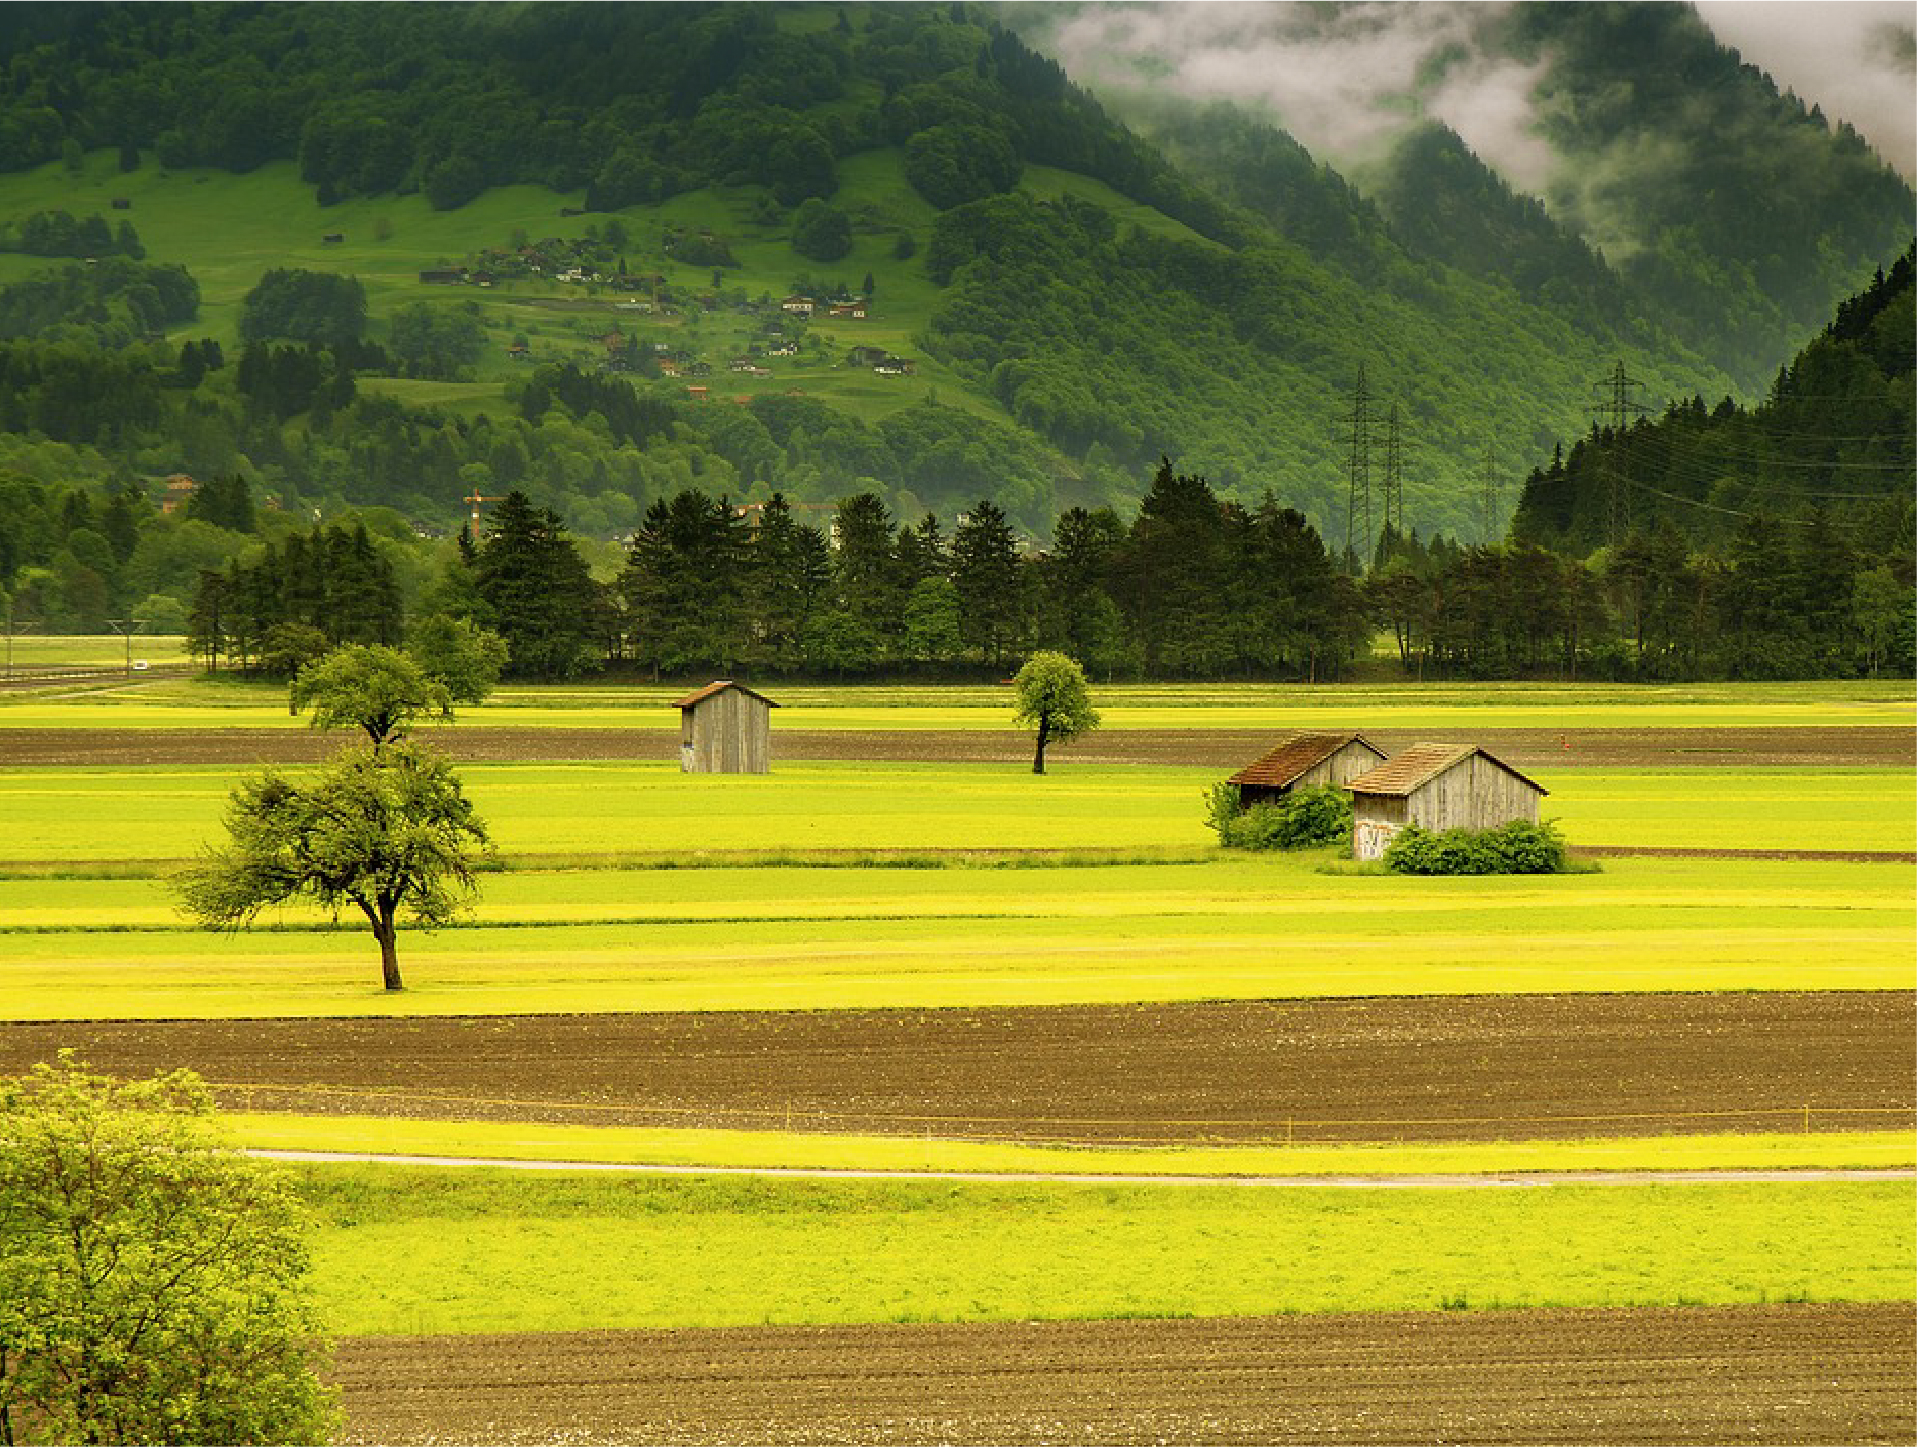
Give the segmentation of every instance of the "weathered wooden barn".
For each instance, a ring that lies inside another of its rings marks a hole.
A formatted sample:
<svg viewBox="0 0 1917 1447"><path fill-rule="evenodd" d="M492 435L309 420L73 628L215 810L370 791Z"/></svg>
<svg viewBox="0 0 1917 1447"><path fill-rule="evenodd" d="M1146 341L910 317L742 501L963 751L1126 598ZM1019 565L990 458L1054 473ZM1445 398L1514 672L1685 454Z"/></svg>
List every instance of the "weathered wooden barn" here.
<svg viewBox="0 0 1917 1447"><path fill-rule="evenodd" d="M765 773L770 769L770 710L779 705L755 691L730 680L718 680L676 701L682 713L681 756L682 772Z"/></svg>
<svg viewBox="0 0 1917 1447"><path fill-rule="evenodd" d="M1226 781L1237 788L1241 807L1276 801L1296 789L1340 786L1385 762L1386 754L1356 733L1297 733L1287 734L1270 750Z"/></svg>
<svg viewBox="0 0 1917 1447"><path fill-rule="evenodd" d="M1538 822L1539 801L1549 791L1480 748L1467 744L1419 743L1345 784L1354 799L1354 858L1366 860L1381 858L1393 835L1411 823L1432 831L1455 828L1488 829L1516 820Z"/></svg>

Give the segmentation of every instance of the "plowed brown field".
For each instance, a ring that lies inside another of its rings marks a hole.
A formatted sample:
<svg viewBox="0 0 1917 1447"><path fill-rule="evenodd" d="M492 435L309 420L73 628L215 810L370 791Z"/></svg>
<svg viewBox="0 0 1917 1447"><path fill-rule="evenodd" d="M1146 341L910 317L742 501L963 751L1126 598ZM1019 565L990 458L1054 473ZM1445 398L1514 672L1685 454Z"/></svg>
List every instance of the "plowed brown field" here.
<svg viewBox="0 0 1917 1447"><path fill-rule="evenodd" d="M1909 1443L1917 1433L1917 1336L1909 1304L1355 1315L1249 1319L804 1328L344 1340L331 1375L344 1390L349 1443L987 1444L1590 1443Z"/></svg>
<svg viewBox="0 0 1917 1447"><path fill-rule="evenodd" d="M1475 742L1517 767L1813 767L1917 765L1917 734L1895 727L1810 727L1802 728L1598 729L1559 730L1546 728L1367 730L1367 737L1391 754L1418 740ZM0 766L246 765L316 761L339 747L339 738L304 729L0 729ZM778 759L947 762L1022 762L1030 759L1030 736L1015 730L823 731L781 726L774 729L773 750ZM463 762L606 760L668 760L677 757L677 729L521 729L464 725L428 733L433 743ZM1271 745L1268 730L1194 728L1173 730L1104 730L1072 745L1060 758L1094 762L1239 767Z"/></svg>
<svg viewBox="0 0 1917 1447"><path fill-rule="evenodd" d="M1917 1110L1911 1067L1917 996L1906 992L1441 997L1100 1007L320 1020L105 1022L0 1026L0 1074L74 1046L97 1068L128 1075L189 1066L216 1083L228 1106L277 1110L638 1125L685 1125L1097 1141L1531 1139L1716 1131L1908 1129Z"/></svg>

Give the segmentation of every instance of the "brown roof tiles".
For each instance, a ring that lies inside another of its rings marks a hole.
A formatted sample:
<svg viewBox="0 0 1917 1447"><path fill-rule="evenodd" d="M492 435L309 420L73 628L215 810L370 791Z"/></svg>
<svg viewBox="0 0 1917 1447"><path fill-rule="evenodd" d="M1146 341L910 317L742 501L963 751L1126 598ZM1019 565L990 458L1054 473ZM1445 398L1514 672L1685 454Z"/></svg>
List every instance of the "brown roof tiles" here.
<svg viewBox="0 0 1917 1447"><path fill-rule="evenodd" d="M1481 748L1466 744L1440 743L1417 743L1378 767L1348 782L1344 787L1355 793L1390 795L1408 795L1439 774L1476 753L1544 795L1549 792L1526 776Z"/></svg>
<svg viewBox="0 0 1917 1447"><path fill-rule="evenodd" d="M1359 742L1383 759L1384 753L1355 733L1331 734L1295 733L1286 736L1268 752L1229 779L1228 783L1283 788L1289 786L1304 774L1352 742Z"/></svg>
<svg viewBox="0 0 1917 1447"><path fill-rule="evenodd" d="M678 700L673 706L682 709L689 708L710 697L729 689L736 689L762 701L771 707L779 707L776 702L748 687L730 680L717 680Z"/></svg>

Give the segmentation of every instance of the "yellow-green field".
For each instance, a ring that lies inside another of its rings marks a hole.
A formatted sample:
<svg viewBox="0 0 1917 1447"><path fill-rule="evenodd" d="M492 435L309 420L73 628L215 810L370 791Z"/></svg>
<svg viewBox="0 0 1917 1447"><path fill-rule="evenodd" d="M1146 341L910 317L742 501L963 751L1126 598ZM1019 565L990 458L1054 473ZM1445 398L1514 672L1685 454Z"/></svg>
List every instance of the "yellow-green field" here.
<svg viewBox="0 0 1917 1447"><path fill-rule="evenodd" d="M1555 1186L1545 1190L1388 1190L1262 1189L1239 1186L1131 1186L624 1179L358 1166L306 1171L304 1188L320 1214L314 1257L326 1317L341 1334L535 1331L760 1324L1258 1314L1316 1311L1907 1299L1916 1215L1910 1183L1851 1183Z"/></svg>
<svg viewBox="0 0 1917 1447"><path fill-rule="evenodd" d="M1159 766L1075 764L1064 758L1041 780L1017 765L792 763L760 777L683 775L672 762L468 765L461 773L502 854L520 859L554 855L689 856L702 852L910 849L1203 850L1214 838L1204 825L1200 795L1223 771ZM1550 792L1542 812L1560 822L1573 847L1606 845L1791 850L1917 851L1917 785L1906 770L1860 768L1783 770L1538 769L1533 774ZM0 769L0 864L183 859L218 836L222 809L238 770L155 766L123 769Z"/></svg>
<svg viewBox="0 0 1917 1447"><path fill-rule="evenodd" d="M1873 1169L1917 1167L1917 1142L1905 1131L1722 1134L1493 1142L1103 1148L900 1136L415 1119L365 1115L305 1116L285 1113L231 1112L221 1118L229 1139L250 1149L755 1170L769 1169L1086 1175L1295 1176L1477 1175L1516 1172L1609 1171ZM1909 1115L1886 1110L1886 1124Z"/></svg>
<svg viewBox="0 0 1917 1447"><path fill-rule="evenodd" d="M1907 727L1917 723L1917 699L1908 680L1651 686L1542 684L1096 685L1093 691L1107 729L1221 728L1275 730L1302 728L1406 729L1468 727L1576 730L1590 728ZM10 727L304 727L286 713L284 687L222 679L181 681L94 691L80 697L0 696L0 730ZM774 728L829 730L1003 729L1010 727L1010 690L1001 686L767 686L782 706ZM476 727L676 729L679 717L671 705L683 686L596 685L505 687L485 705L462 710L460 718Z"/></svg>
<svg viewBox="0 0 1917 1447"><path fill-rule="evenodd" d="M1404 994L1907 988L1911 982L1911 870L1906 865L1651 859L1608 860L1602 873L1546 877L1432 880L1318 871L1309 855L1196 864L1014 870L607 870L491 876L473 925L401 937L409 990L395 999L379 989L372 941L362 928L325 929L310 915L238 936L198 933L171 919L161 883L148 880L0 880L0 1017L30 1019L506 1013L1013 1005Z"/></svg>

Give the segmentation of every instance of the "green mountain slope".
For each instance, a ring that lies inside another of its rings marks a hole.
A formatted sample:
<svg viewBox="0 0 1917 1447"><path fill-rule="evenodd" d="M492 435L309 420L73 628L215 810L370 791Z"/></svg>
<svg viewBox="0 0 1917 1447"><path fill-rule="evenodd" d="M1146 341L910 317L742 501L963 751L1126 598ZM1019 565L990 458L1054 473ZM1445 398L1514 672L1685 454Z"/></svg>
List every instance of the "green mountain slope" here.
<svg viewBox="0 0 1917 1447"><path fill-rule="evenodd" d="M0 17L0 155L31 166L0 177L0 237L53 208L132 221L150 262L183 265L200 287L199 314L182 322L118 299L112 327L78 310L61 326L6 329L61 260L1 253L0 335L19 347L119 347L139 316L159 342L127 352L145 420L133 427L52 402L44 356L22 357L16 375L35 379L9 425L72 446L72 473L247 470L294 504L381 501L444 525L463 491L525 486L593 533L629 528L647 501L680 487L817 502L869 488L903 512L956 511L989 494L1035 531L1066 504L1132 503L1161 451L1246 503L1271 490L1338 540L1376 527L1349 507L1352 398L1364 375L1379 436L1397 406L1407 526L1478 536L1484 468L1513 473L1553 439L1582 430L1592 385L1620 354L1657 397L1727 390L1732 379L1661 329L1613 321L1610 276L1568 241L1510 280L1484 263L1483 208L1449 217L1438 190L1420 204L1425 229L1390 223L1281 134L1251 126L1148 144L983 11L961 6L9 6ZM252 288L276 268L352 275L365 292L365 338L301 361L298 331L260 334L286 357L233 370L175 366L180 343L205 336L237 349ZM862 315L796 317L781 304L788 293L861 300ZM0 463L43 468L30 447L0 441ZM605 373L636 402L570 379ZM1523 226L1506 229L1506 249L1538 246Z"/></svg>

